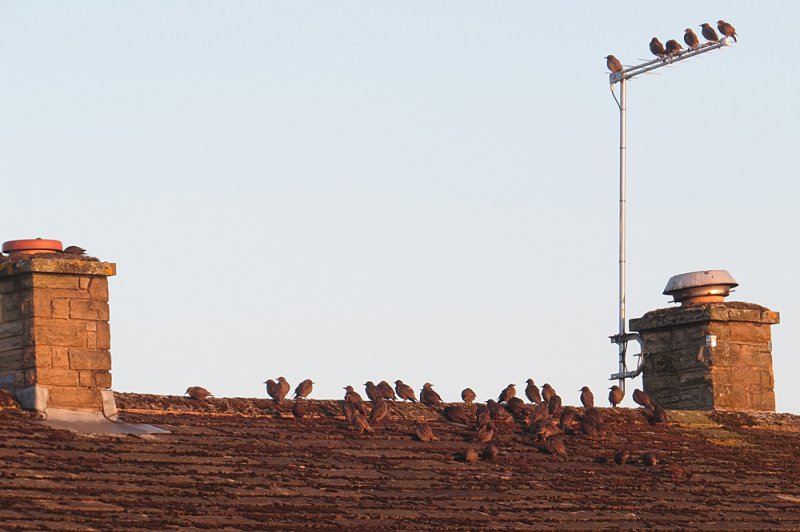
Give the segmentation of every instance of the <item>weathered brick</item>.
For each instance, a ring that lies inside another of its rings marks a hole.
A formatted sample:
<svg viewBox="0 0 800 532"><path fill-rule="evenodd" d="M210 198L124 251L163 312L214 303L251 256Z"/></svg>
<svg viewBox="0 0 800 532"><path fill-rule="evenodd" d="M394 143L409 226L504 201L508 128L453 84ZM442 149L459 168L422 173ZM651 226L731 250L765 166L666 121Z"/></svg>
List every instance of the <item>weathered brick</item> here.
<svg viewBox="0 0 800 532"><path fill-rule="evenodd" d="M70 318L74 319L93 320L109 320L109 307L107 302L88 300L72 300L70 303Z"/></svg>
<svg viewBox="0 0 800 532"><path fill-rule="evenodd" d="M76 349L74 348L69 350L70 369L111 370L111 359L109 351L102 349Z"/></svg>
<svg viewBox="0 0 800 532"><path fill-rule="evenodd" d="M52 317L52 310L51 299L47 290L44 289L38 290L33 293L33 310L34 316L48 318Z"/></svg>
<svg viewBox="0 0 800 532"><path fill-rule="evenodd" d="M97 329L97 321L86 321L84 327L85 331L96 331Z"/></svg>
<svg viewBox="0 0 800 532"><path fill-rule="evenodd" d="M91 370L80 370L78 373L78 378L80 386L91 387L95 386L95 378L94 380L95 371Z"/></svg>
<svg viewBox="0 0 800 532"><path fill-rule="evenodd" d="M16 283L12 280L4 280L0 282L0 294L5 294L10 293L16 290Z"/></svg>
<svg viewBox="0 0 800 532"><path fill-rule="evenodd" d="M110 334L110 326L108 322L98 322L97 325L96 348L100 349L111 349Z"/></svg>
<svg viewBox="0 0 800 532"><path fill-rule="evenodd" d="M35 288L51 288L58 289L79 290L79 282L77 276L58 274L35 273L31 275L32 279L32 286Z"/></svg>
<svg viewBox="0 0 800 532"><path fill-rule="evenodd" d="M68 299L51 299L51 317L61 319L66 319L70 317L69 315L70 307Z"/></svg>
<svg viewBox="0 0 800 532"><path fill-rule="evenodd" d="M89 286L91 281L91 277L86 276L82 276L78 278L79 288L83 290L87 290Z"/></svg>
<svg viewBox="0 0 800 532"><path fill-rule="evenodd" d="M34 318L33 322L34 342L40 345L44 345L70 347L83 347L87 344L83 332L83 324L79 321L44 318Z"/></svg>
<svg viewBox="0 0 800 532"><path fill-rule="evenodd" d="M77 386L79 381L79 372L66 369L47 369L43 368L37 370L37 383L46 386Z"/></svg>
<svg viewBox="0 0 800 532"><path fill-rule="evenodd" d="M51 347L51 352L52 368L69 368L69 363L68 348L64 347Z"/></svg>
<svg viewBox="0 0 800 532"><path fill-rule="evenodd" d="M112 385L112 377L110 372L98 371L94 373L95 384L98 388L105 389L110 389Z"/></svg>
<svg viewBox="0 0 800 532"><path fill-rule="evenodd" d="M109 297L108 288L108 279L105 277L93 277L90 282L88 290L93 300L102 301L108 301Z"/></svg>
<svg viewBox="0 0 800 532"><path fill-rule="evenodd" d="M51 368L52 366L51 352L49 347L45 346L28 346L23 349L24 360L28 361L34 366L38 368Z"/></svg>
<svg viewBox="0 0 800 532"><path fill-rule="evenodd" d="M11 322L0 323L0 339L15 336L21 336L23 333L23 321L15 321Z"/></svg>
<svg viewBox="0 0 800 532"><path fill-rule="evenodd" d="M11 350L21 349L24 345L24 336L12 336L6 338L0 339L0 352Z"/></svg>
<svg viewBox="0 0 800 532"><path fill-rule="evenodd" d="M32 292L19 292L17 293L8 294L3 297L3 321L15 321L33 316Z"/></svg>
<svg viewBox="0 0 800 532"><path fill-rule="evenodd" d="M101 406L100 389L91 388L52 386L49 389L49 402L50 406L58 407L73 408L77 407L80 408L94 407L99 409Z"/></svg>
<svg viewBox="0 0 800 532"><path fill-rule="evenodd" d="M25 359L24 355L24 351L21 347L16 349L0 352L0 371L10 371L28 368L32 368L33 364Z"/></svg>

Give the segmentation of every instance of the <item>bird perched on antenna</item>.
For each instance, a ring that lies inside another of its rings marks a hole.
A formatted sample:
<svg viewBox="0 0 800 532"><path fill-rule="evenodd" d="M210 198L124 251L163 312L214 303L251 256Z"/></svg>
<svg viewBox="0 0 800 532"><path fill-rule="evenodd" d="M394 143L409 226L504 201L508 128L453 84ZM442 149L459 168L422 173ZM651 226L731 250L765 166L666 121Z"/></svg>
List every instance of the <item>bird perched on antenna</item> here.
<svg viewBox="0 0 800 532"><path fill-rule="evenodd" d="M681 45L674 39L671 39L667 41L665 49L666 55L671 56L679 54L683 49Z"/></svg>
<svg viewBox="0 0 800 532"><path fill-rule="evenodd" d="M698 37L691 28L686 28L684 36L684 41L690 49L696 49L699 45L699 39Z"/></svg>
<svg viewBox="0 0 800 532"><path fill-rule="evenodd" d="M728 23L723 20L719 20L717 27L720 32L726 37L732 37L736 43L737 41L737 34L735 29L732 25Z"/></svg>
<svg viewBox="0 0 800 532"><path fill-rule="evenodd" d="M649 44L650 51L655 55L660 58L664 57L666 53L664 46L657 37L653 37Z"/></svg>
<svg viewBox="0 0 800 532"><path fill-rule="evenodd" d="M718 35L715 30L711 27L709 23L703 23L701 26L702 30L701 33L704 38L708 41L718 42L720 40Z"/></svg>
<svg viewBox="0 0 800 532"><path fill-rule="evenodd" d="M613 73L620 72L624 69L621 63L614 55L610 55L606 56L607 68Z"/></svg>

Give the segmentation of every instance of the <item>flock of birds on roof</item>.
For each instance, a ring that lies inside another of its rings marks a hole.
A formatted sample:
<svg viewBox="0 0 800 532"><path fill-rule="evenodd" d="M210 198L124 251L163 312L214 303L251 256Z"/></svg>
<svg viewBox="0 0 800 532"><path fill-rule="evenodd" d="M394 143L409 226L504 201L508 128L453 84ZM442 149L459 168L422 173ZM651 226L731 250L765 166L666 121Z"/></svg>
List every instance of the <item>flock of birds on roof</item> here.
<svg viewBox="0 0 800 532"><path fill-rule="evenodd" d="M472 388L466 388L460 393L464 404L445 404L431 383L425 383L417 396L413 388L400 380L396 380L393 386L386 381L368 381L364 384L369 403L351 386L346 386L342 406L342 415L356 434L373 433L389 412L391 403L396 400L419 402L440 412L448 421L475 427L468 439L470 443L463 453L458 453L454 458L472 463L480 457L491 461L498 455L498 448L490 443L497 432L509 426L521 428L541 450L559 459L568 459L567 437L582 434L590 440L603 440L608 430L604 417L594 403L594 395L587 385L580 389L580 399L583 409L562 405L562 399L550 384L546 383L540 389L530 377L523 392L529 403L518 397L515 384L510 384L501 391L496 401L492 399L476 404L473 422L471 409L465 407L477 398ZM667 425L667 418L664 408L654 403L648 394L638 389L633 392L633 400L644 409L645 416L653 425ZM302 420L307 415L308 399L315 383L310 379L305 379L295 388L292 414L296 420ZM265 381L267 393L277 405L285 401L291 390L289 382L283 376ZM426 442L439 440L429 425L421 420L416 423L415 434L417 441ZM679 464L669 463L664 467L675 480L687 478L691 475ZM608 402L615 408L622 402L625 394L619 386L615 385L609 388ZM195 400L205 400L214 395L203 387L192 386L185 393ZM623 465L631 458L630 450L620 449L610 458L601 459ZM654 467L662 458L657 452L647 452L640 457L644 465ZM476 444L484 446L479 455Z"/></svg>
<svg viewBox="0 0 800 532"><path fill-rule="evenodd" d="M658 58L663 59L668 59L678 55L684 52L683 48L677 40L671 39L666 42L666 45L662 44L657 37L653 37L649 44L650 51ZM724 38L733 38L734 42L737 42L737 33L734 27L729 23L723 20L719 20L717 24L717 28ZM719 42L721 39L712 26L708 22L701 25L701 33L707 42ZM698 48L700 44L699 38L691 28L686 28L684 36L684 41L690 50ZM623 71L623 66L619 60L613 55L606 56L607 66L610 71L614 73Z"/></svg>

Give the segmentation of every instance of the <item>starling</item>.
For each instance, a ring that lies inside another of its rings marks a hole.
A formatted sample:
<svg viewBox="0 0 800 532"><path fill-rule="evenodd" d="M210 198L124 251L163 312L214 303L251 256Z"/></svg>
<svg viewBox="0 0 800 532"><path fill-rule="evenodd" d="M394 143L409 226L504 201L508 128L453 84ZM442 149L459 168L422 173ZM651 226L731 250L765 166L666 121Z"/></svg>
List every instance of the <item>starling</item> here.
<svg viewBox="0 0 800 532"><path fill-rule="evenodd" d="M432 406L439 406L442 402L442 400L438 393L433 389L431 383L425 383L422 388L420 392L420 402L427 405Z"/></svg>
<svg viewBox="0 0 800 532"><path fill-rule="evenodd" d="M670 463L665 466L665 469L670 475L673 480L682 480L691 478L691 474L682 466L678 464Z"/></svg>
<svg viewBox="0 0 800 532"><path fill-rule="evenodd" d="M342 404L342 409L344 418L350 423L352 423L354 414L359 411L355 404L349 401L344 400Z"/></svg>
<svg viewBox="0 0 800 532"><path fill-rule="evenodd" d="M589 439L594 440L599 439L601 436L600 430L599 430L595 420L589 417L584 416L581 420L581 429L583 432Z"/></svg>
<svg viewBox="0 0 800 532"><path fill-rule="evenodd" d="M378 399L374 401L369 416L369 423L373 425L382 420L388 413L388 405L382 398L378 398Z"/></svg>
<svg viewBox="0 0 800 532"><path fill-rule="evenodd" d="M366 394L370 400L374 403L379 399L377 398L382 398L382 394L377 386L371 381L367 381L365 384L365 390Z"/></svg>
<svg viewBox="0 0 800 532"><path fill-rule="evenodd" d="M542 401L534 408L531 422L534 422L549 417L549 402Z"/></svg>
<svg viewBox="0 0 800 532"><path fill-rule="evenodd" d="M582 404L585 408L592 408L594 405L594 398L593 394L588 386L584 386L579 390L581 391L580 400Z"/></svg>
<svg viewBox="0 0 800 532"><path fill-rule="evenodd" d="M613 55L606 56L607 64L607 68L612 72L621 72L623 69L623 67L619 60Z"/></svg>
<svg viewBox="0 0 800 532"><path fill-rule="evenodd" d="M475 400L476 396L475 392L470 388L465 388L461 393L462 400L467 403L471 403Z"/></svg>
<svg viewBox="0 0 800 532"><path fill-rule="evenodd" d="M294 399L302 398L306 398L312 391L314 382L310 379L304 379L296 388L294 394Z"/></svg>
<svg viewBox="0 0 800 532"><path fill-rule="evenodd" d="M541 392L541 396L544 402L548 402L552 396L556 394L555 390L552 387L549 383L545 383L542 388Z"/></svg>
<svg viewBox="0 0 800 532"><path fill-rule="evenodd" d="M711 27L709 23L705 23L701 25L702 30L701 33L704 38L708 41L712 41L717 42L720 40L718 35L715 30Z"/></svg>
<svg viewBox="0 0 800 532"><path fill-rule="evenodd" d="M416 425L415 434L420 442L425 442L434 441L438 441L439 438L434 435L433 432L429 426L423 422L418 422Z"/></svg>
<svg viewBox="0 0 800 532"><path fill-rule="evenodd" d="M409 400L413 402L417 402L415 394L412 388L404 383L400 379L395 382L395 388L398 397L404 401Z"/></svg>
<svg viewBox="0 0 800 532"><path fill-rule="evenodd" d="M551 419L543 420L538 422L529 430L541 440L545 441L552 436L563 432L555 425L555 421Z"/></svg>
<svg viewBox="0 0 800 532"><path fill-rule="evenodd" d="M467 424L469 422L467 413L465 409L460 406L455 405L451 406L447 406L443 411L444 416L451 422Z"/></svg>
<svg viewBox="0 0 800 532"><path fill-rule="evenodd" d="M295 419L299 420L303 419L306 413L307 409L307 402L305 401L295 400L294 404L292 408L292 413Z"/></svg>
<svg viewBox="0 0 800 532"><path fill-rule="evenodd" d="M374 432L369 423L362 413L358 411L355 411L352 416L351 422L355 431L356 429L359 435L366 431L372 433Z"/></svg>
<svg viewBox="0 0 800 532"><path fill-rule="evenodd" d="M699 45L699 39L698 37L691 28L685 29L684 41L690 49L696 49Z"/></svg>
<svg viewBox="0 0 800 532"><path fill-rule="evenodd" d="M277 380L277 384L279 385L281 394L281 399L285 398L290 392L290 385L283 376L279 376Z"/></svg>
<svg viewBox="0 0 800 532"><path fill-rule="evenodd" d="M732 25L728 23L723 20L719 20L717 27L720 32L726 37L732 37L736 43L737 41L737 34L735 29Z"/></svg>
<svg viewBox="0 0 800 532"><path fill-rule="evenodd" d="M627 450L619 450L615 452L613 459L617 465L623 465L627 462L630 457L630 452Z"/></svg>
<svg viewBox="0 0 800 532"><path fill-rule="evenodd" d="M624 398L624 391L617 385L613 385L610 389L609 397L609 401L612 407L616 407Z"/></svg>
<svg viewBox="0 0 800 532"><path fill-rule="evenodd" d="M383 380L378 383L377 386L381 393L384 399L389 400L395 401L396 399L395 391L387 381Z"/></svg>
<svg viewBox="0 0 800 532"><path fill-rule="evenodd" d="M473 441L480 443L485 443L489 442L492 438L494 433L494 423L490 421L483 427L478 431Z"/></svg>
<svg viewBox="0 0 800 532"><path fill-rule="evenodd" d="M652 413L651 419L651 423L658 425L667 425L667 417L666 412L661 405L656 405Z"/></svg>
<svg viewBox="0 0 800 532"><path fill-rule="evenodd" d="M676 40L672 39L667 41L665 51L667 55L675 55L680 53L683 49L681 45L676 41Z"/></svg>
<svg viewBox="0 0 800 532"><path fill-rule="evenodd" d="M487 406L482 404L478 404L476 408L476 428L480 429L492 420L490 412Z"/></svg>
<svg viewBox="0 0 800 532"><path fill-rule="evenodd" d="M546 446L550 453L555 456L559 456L564 458L568 458L564 440L564 436L561 434L556 434L546 439Z"/></svg>
<svg viewBox="0 0 800 532"><path fill-rule="evenodd" d="M497 402L500 403L506 402L511 398L515 397L516 393L515 384L510 384L505 388L503 389L498 398Z"/></svg>
<svg viewBox="0 0 800 532"><path fill-rule="evenodd" d="M481 454L481 458L488 460L493 460L497 457L498 453L498 448L492 444L488 444L483 450Z"/></svg>
<svg viewBox="0 0 800 532"><path fill-rule="evenodd" d="M202 387L198 386L194 386L187 388L185 394L196 400L205 400L210 397L213 397L213 394L206 389Z"/></svg>
<svg viewBox="0 0 800 532"><path fill-rule="evenodd" d="M84 248L74 245L70 245L63 250L63 253L71 255L84 256L86 251Z"/></svg>
<svg viewBox="0 0 800 532"><path fill-rule="evenodd" d="M659 462L659 457L657 453L653 452L647 452L642 455L642 461L645 466L654 467Z"/></svg>
<svg viewBox="0 0 800 532"><path fill-rule="evenodd" d="M281 394L280 386L274 381L270 379L263 382L266 386L266 390L268 395L272 398L275 403L280 403L283 398Z"/></svg>
<svg viewBox="0 0 800 532"><path fill-rule="evenodd" d="M596 424L604 424L604 420L600 411L596 408L592 407L587 409L584 413L584 417L592 420Z"/></svg>
<svg viewBox="0 0 800 532"><path fill-rule="evenodd" d="M499 421L509 421L512 419L510 414L493 400L489 399L486 404L489 411L492 420Z"/></svg>
<svg viewBox="0 0 800 532"><path fill-rule="evenodd" d="M353 388L353 387L349 385L343 388L346 392L344 399L346 401L357 405L363 402L363 398Z"/></svg>
<svg viewBox="0 0 800 532"><path fill-rule="evenodd" d="M535 384L533 380L529 378L526 382L527 382L525 393L526 396L531 403L538 404L542 402L542 400L539 389Z"/></svg>
<svg viewBox="0 0 800 532"><path fill-rule="evenodd" d="M572 407L566 407L563 411L560 417L559 426L563 431L571 431L573 423L578 416L578 412Z"/></svg>
<svg viewBox="0 0 800 532"><path fill-rule="evenodd" d="M517 397L512 397L507 401L506 408L514 417L519 418L524 416L527 410L524 401Z"/></svg>
<svg viewBox="0 0 800 532"><path fill-rule="evenodd" d="M650 51L659 58L663 58L666 53L665 49L662 43L655 37L653 37L649 44Z"/></svg>
<svg viewBox="0 0 800 532"><path fill-rule="evenodd" d="M548 406L549 414L553 415L557 414L560 410L562 405L562 401L559 395L555 394L550 397L548 402Z"/></svg>
<svg viewBox="0 0 800 532"><path fill-rule="evenodd" d="M465 450L463 454L459 455L456 457L466 462L471 463L476 462L478 458L478 453L476 449L472 447L470 447Z"/></svg>
<svg viewBox="0 0 800 532"><path fill-rule="evenodd" d="M638 389L635 389L632 396L634 402L647 409L652 410L654 407L650 396L646 393Z"/></svg>

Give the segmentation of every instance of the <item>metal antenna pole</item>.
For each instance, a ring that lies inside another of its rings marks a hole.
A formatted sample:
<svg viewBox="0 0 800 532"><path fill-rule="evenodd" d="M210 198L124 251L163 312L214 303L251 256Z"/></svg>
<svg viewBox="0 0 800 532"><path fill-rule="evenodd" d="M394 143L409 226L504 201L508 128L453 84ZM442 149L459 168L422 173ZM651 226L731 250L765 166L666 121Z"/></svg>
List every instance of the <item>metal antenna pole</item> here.
<svg viewBox="0 0 800 532"><path fill-rule="evenodd" d="M619 205L619 330L618 334L611 336L611 342L619 345L619 372L611 375L610 380L618 380L620 388L625 391L625 379L637 377L643 371L643 343L639 333L626 333L626 143L626 121L627 107L626 96L627 80L639 75L662 67L669 66L677 62L726 46L730 46L729 38L725 37L718 42L707 42L695 48L667 57L659 58L612 73L609 78L613 95L616 101L616 96L613 92L613 84L620 83L620 97L617 101L620 111L620 136ZM628 371L626 360L627 343L632 340L638 341L640 347L639 360L636 370Z"/></svg>

